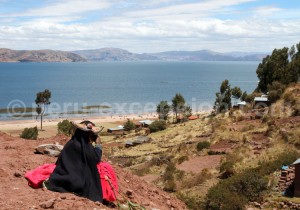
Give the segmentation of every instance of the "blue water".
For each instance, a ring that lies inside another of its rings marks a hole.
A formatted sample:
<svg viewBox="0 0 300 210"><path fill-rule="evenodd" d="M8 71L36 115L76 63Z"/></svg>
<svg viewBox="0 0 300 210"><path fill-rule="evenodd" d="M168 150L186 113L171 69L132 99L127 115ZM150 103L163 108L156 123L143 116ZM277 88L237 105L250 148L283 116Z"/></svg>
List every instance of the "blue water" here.
<svg viewBox="0 0 300 210"><path fill-rule="evenodd" d="M256 69L259 62L104 62L88 63L0 63L0 108L5 108L16 100L20 101L28 107L33 107L36 93L45 89L49 89L52 93L51 101L53 106L57 104L56 111L57 113L65 111L66 103L69 103L67 110L73 110L80 109L82 105L96 105L105 104L113 107L110 111L117 114L121 109L133 112L155 111L153 104L157 104L161 100L171 101L172 97L178 92L184 96L187 102L194 105L195 109L199 109L199 104L204 103L208 103L212 105L215 99L215 93L219 90L220 84L224 79L228 79L232 87L237 86L241 87L243 91L252 92L255 88L257 84ZM2 114L0 119L7 118ZM150 106L145 109L145 105Z"/></svg>

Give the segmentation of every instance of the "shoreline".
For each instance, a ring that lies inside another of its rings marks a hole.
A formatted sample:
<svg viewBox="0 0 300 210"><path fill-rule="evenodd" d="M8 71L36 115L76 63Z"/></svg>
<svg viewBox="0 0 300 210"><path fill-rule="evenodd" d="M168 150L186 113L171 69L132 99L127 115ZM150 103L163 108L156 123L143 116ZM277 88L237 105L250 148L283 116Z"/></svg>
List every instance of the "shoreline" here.
<svg viewBox="0 0 300 210"><path fill-rule="evenodd" d="M116 126L124 123L128 119L135 121L144 120L148 119L153 120L158 119L158 113L145 113L143 114L134 114L122 115L100 116L79 117L67 118L60 118L46 119L48 118L43 119L43 128L52 130L52 132L56 131L56 127L59 122L66 119L71 121L80 122L84 120L90 120L98 126L102 126L107 129L111 126ZM21 131L25 128L33 127L37 126L40 129L40 121L33 119L26 120L10 120L0 121L0 131L8 133L12 135L19 135ZM210 113L210 111L201 111L193 113L194 115L198 115L198 114L202 115ZM173 117L173 114L169 115Z"/></svg>

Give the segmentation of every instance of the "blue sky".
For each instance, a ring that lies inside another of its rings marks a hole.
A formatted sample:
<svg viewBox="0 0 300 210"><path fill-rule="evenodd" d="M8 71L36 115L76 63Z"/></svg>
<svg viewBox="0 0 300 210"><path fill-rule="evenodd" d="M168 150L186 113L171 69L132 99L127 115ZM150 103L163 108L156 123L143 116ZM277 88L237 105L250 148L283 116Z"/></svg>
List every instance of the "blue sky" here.
<svg viewBox="0 0 300 210"><path fill-rule="evenodd" d="M240 51L255 52L270 52L275 48L289 47L300 42L300 0L197 0L138 0L134 1L126 0L0 0L0 48L23 49L44 49L67 50L93 49L107 47L123 48L133 52L141 53L146 52L156 52L174 50L196 50L207 49L222 52Z"/></svg>

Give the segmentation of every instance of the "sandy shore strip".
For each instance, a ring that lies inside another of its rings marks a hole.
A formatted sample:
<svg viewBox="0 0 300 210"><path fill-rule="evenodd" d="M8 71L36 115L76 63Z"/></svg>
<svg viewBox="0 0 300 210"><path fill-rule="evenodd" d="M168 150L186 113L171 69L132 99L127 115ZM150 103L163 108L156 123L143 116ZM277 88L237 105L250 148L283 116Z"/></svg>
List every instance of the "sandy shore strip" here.
<svg viewBox="0 0 300 210"><path fill-rule="evenodd" d="M89 120L93 122L98 126L103 126L105 129L119 125L121 125L128 119L134 121L147 120L145 119L153 120L158 119L158 113L145 113L143 114L133 114L123 115L101 116L86 116L70 118L58 118L54 119L45 117L43 120L43 131L38 135L41 137L47 137L56 135L57 131L57 124L63 120L67 119L71 121L80 122L84 120ZM40 120L31 119L29 120L10 120L0 121L0 131L5 132L11 135L15 136L19 136L23 129L36 126L40 129ZM206 111L201 112L193 113L195 115L199 115L197 114L204 115L210 113Z"/></svg>

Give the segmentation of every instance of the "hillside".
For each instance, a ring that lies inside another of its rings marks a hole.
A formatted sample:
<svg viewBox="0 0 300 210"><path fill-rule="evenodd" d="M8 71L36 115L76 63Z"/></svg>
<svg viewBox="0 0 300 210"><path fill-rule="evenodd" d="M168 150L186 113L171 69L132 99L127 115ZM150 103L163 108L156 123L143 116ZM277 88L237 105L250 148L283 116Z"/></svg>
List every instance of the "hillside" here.
<svg viewBox="0 0 300 210"><path fill-rule="evenodd" d="M69 52L62 51L44 50L14 50L1 48L0 51L0 62L79 62L86 61L85 59L76 54Z"/></svg>
<svg viewBox="0 0 300 210"><path fill-rule="evenodd" d="M172 51L156 53L147 53L139 54L130 52L122 49L114 48L101 48L103 49L88 50L72 51L75 53L85 58L90 61L151 61L258 61L262 59L266 54L246 53L220 53L212 51L205 50L195 51Z"/></svg>
<svg viewBox="0 0 300 210"><path fill-rule="evenodd" d="M52 205L54 209L111 209L112 207L102 205L98 202L93 202L85 198L80 197L67 193L58 193L41 189L33 189L29 187L27 181L24 177L25 172L46 163L55 163L56 158L44 155L34 154L34 148L41 144L58 142L63 144L69 139L64 136L58 136L50 138L35 140L26 140L16 137L12 137L4 133L0 132L0 153L1 157L0 164L0 180L1 178L0 187L0 199L1 209L13 210L16 209L44 209L43 204L47 203ZM166 210L171 208L180 210L186 208L184 204L174 197L154 186L116 165L113 165L118 179L120 190L124 196L129 190L132 194L129 199L134 202L144 206L148 209L156 208L157 209ZM124 204L124 200L119 196L119 198Z"/></svg>
<svg viewBox="0 0 300 210"><path fill-rule="evenodd" d="M287 88L281 99L268 108L261 110L253 110L251 105L242 110L235 110L215 116L203 115L199 119L179 124L170 124L166 130L150 134L151 142L128 148L121 148L122 143L133 138L140 133L133 133L123 137L117 137L113 140L111 139L105 144L116 145L109 155L112 161L128 168L143 179L154 184L167 191L174 193L188 205L190 209L234 209L244 209L245 205L249 207L258 207L264 209L281 208L286 205L300 206L300 200L282 196L278 188L280 177L280 169L282 165L290 164L299 157L300 133L300 83ZM224 208L219 207L226 204Z"/></svg>
<svg viewBox="0 0 300 210"><path fill-rule="evenodd" d="M75 53L81 56L90 61L134 61L153 60L157 60L159 59L155 56L150 55L146 54L136 54L122 49L114 48L103 48L101 49L87 50L73 51L73 53Z"/></svg>
<svg viewBox="0 0 300 210"><path fill-rule="evenodd" d="M239 52L229 53L220 53L212 51L207 50L193 51L172 51L156 53L145 53L139 54L130 52L126 50L115 48L105 48L89 50L81 50L69 52L67 51L41 50L15 50L0 48L0 62L72 62L95 61L258 61L262 59L266 54L250 53Z"/></svg>

